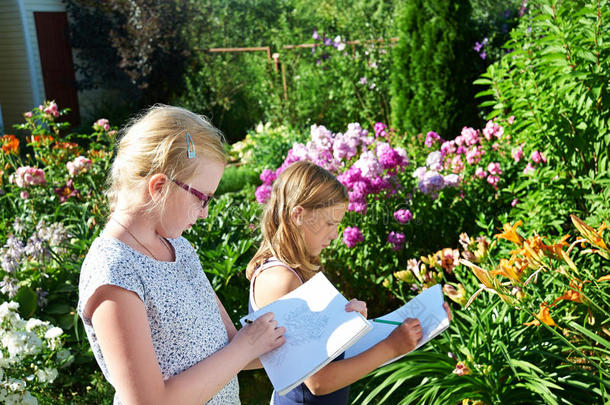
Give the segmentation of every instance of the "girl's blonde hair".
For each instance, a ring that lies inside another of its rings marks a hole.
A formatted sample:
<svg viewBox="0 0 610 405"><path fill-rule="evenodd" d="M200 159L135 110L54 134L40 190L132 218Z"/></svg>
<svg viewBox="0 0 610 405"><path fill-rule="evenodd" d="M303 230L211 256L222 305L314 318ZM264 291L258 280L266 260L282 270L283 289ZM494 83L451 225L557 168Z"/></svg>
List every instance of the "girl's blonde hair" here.
<svg viewBox="0 0 610 405"><path fill-rule="evenodd" d="M106 193L109 201L110 215L115 211L119 190L133 190L145 187L148 177L160 172L171 178L187 182L193 177L201 157L216 160L223 164L227 162L223 134L204 117L180 107L158 104L151 107L132 119L122 130L115 157L108 180L108 189ZM158 202L151 202L140 208L151 209L156 205L164 207L169 191L169 187L165 187L164 193ZM187 158L187 132L192 139L195 148L196 158Z"/></svg>
<svg viewBox="0 0 610 405"><path fill-rule="evenodd" d="M247 266L246 275L249 280L256 269L272 256L276 258L295 270L304 281L310 279L320 267L319 256L312 256L307 253L303 236L301 231L291 219L291 212L296 206L300 206L308 210L312 210L334 206L338 204L347 204L349 200L346 188L333 175L323 168L309 161L300 161L291 165L277 177L273 185L271 196L265 207L261 223L263 238L262 244Z"/></svg>

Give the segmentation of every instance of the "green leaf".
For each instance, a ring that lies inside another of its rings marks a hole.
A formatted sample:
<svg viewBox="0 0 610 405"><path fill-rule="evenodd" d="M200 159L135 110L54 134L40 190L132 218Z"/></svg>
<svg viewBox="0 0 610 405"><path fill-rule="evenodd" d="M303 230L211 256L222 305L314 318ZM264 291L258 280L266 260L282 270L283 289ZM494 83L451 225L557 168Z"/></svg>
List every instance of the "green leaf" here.
<svg viewBox="0 0 610 405"><path fill-rule="evenodd" d="M15 297L15 301L19 303L19 312L22 318L26 319L31 318L34 314L37 308L37 294L28 286L24 286L20 288Z"/></svg>
<svg viewBox="0 0 610 405"><path fill-rule="evenodd" d="M45 308L45 313L56 315L58 315L69 314L73 309L71 306L65 303L54 303L49 305L49 306Z"/></svg>

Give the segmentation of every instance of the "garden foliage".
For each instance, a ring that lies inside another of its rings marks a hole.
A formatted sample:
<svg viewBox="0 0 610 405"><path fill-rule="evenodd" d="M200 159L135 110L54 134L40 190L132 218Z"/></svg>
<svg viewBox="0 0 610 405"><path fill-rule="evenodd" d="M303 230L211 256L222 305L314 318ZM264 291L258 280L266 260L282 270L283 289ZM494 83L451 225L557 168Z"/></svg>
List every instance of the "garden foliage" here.
<svg viewBox="0 0 610 405"><path fill-rule="evenodd" d="M226 56L198 53L184 80L191 93L180 97L181 102L221 120L235 132L266 119L231 149L232 161L210 207L210 216L185 234L197 251L209 279L234 321L247 312L248 282L243 273L260 240L258 219L275 177L290 163L307 158L333 172L348 189L350 201L339 239L326 249L321 260L329 276L346 296L367 300L371 316L387 312L422 289L440 282L455 316L449 330L420 349L352 386L352 403L575 404L610 402L610 307L608 156L608 3L602 0L538 0L508 5L509 13L471 11L478 33L460 46L471 55L471 65L491 63L481 79L483 107L492 112L485 123L440 130L450 113L440 111L425 124L417 124L406 134L387 125L391 45L386 42L352 46L348 40L394 36L390 17L395 3L355 1L284 2L258 1L252 9L244 1L233 0L226 5L197 2L200 12L189 16L200 24L187 27L190 38L201 35L197 47L309 43L316 47L283 52L280 60L287 75L287 99L280 76L261 54ZM100 374L75 313L79 269L87 250L106 222L105 181L116 136L107 119L97 120L86 134L71 133L60 121L63 111L52 101L25 113L20 135L2 135L0 159L0 312L1 324L0 402L43 403L111 403L113 391ZM500 23L519 25L508 34L482 33ZM412 33L431 43L418 57L433 49L435 29ZM421 15L409 17L420 24L432 2L422 2ZM448 3L435 2L440 19L448 9ZM497 48L502 35L511 35L505 49ZM435 63L452 52L428 56ZM246 42L238 44L225 42L231 35ZM108 60L120 60L119 52Z"/></svg>
<svg viewBox="0 0 610 405"><path fill-rule="evenodd" d="M554 169L542 178L545 188L530 182L515 187L528 203L522 205L522 216L538 220L536 227L553 222L552 216L558 210L565 213L565 207L583 212L584 217L590 217L597 223L609 216L610 198L608 182L610 139L610 94L608 78L610 74L610 31L607 26L610 15L607 1L566 0L562 1L542 0L528 4L532 11L524 17L504 47L510 52L497 63L490 66L485 74L476 83L488 87L478 95L492 100L483 101L482 106L493 108L488 117L513 115L516 119L516 142L527 142L526 154L533 148L547 152L552 158L548 165Z"/></svg>

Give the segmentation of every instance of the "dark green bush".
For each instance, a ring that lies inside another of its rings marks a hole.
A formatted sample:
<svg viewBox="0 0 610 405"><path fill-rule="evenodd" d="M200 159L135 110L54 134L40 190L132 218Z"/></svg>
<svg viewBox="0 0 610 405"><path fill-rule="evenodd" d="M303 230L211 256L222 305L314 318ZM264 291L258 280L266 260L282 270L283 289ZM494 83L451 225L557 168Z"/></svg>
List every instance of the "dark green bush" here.
<svg viewBox="0 0 610 405"><path fill-rule="evenodd" d="M449 134L457 134L463 126L479 127L482 122L478 119L473 89L471 83L483 69L481 58L474 52L475 35L469 27L471 11L470 2L466 0L455 1L447 0L413 0L405 3L404 7L398 10L395 21L399 31L400 41L394 49L392 71L392 124L399 129L411 133L435 131L447 138Z"/></svg>

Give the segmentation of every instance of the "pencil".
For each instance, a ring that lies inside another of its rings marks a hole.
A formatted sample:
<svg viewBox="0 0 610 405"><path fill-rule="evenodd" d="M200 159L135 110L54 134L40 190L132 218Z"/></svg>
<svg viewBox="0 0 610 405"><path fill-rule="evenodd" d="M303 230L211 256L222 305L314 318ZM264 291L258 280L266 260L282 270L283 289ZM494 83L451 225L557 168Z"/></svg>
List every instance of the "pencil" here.
<svg viewBox="0 0 610 405"><path fill-rule="evenodd" d="M403 323L399 322L386 320L380 319L373 319L373 322L383 323L387 324L396 325L400 325Z"/></svg>

